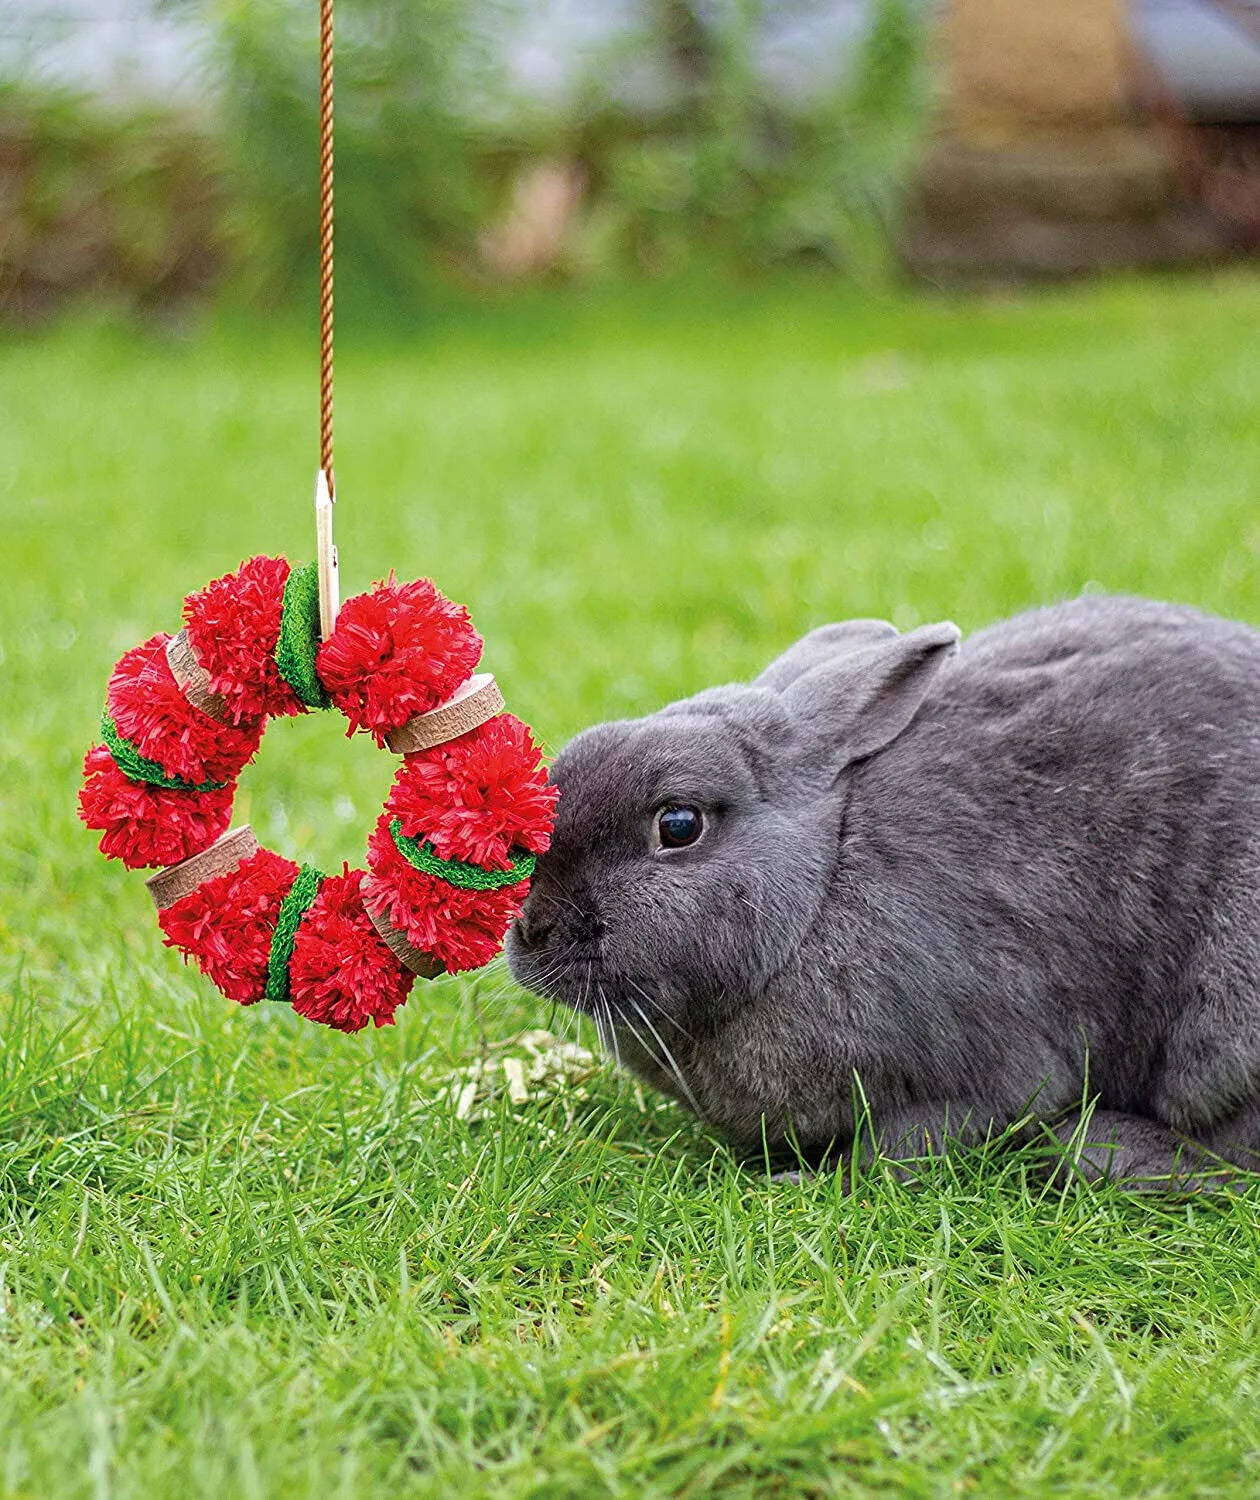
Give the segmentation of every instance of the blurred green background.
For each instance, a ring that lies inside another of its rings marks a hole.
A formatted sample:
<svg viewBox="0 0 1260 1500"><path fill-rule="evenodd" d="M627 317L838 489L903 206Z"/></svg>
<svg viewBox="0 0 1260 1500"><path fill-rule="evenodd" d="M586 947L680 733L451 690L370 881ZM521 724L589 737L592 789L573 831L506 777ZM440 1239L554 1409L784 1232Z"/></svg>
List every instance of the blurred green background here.
<svg viewBox="0 0 1260 1500"><path fill-rule="evenodd" d="M842 11L821 85L799 66L786 89L760 66L771 7L739 0L706 7L677 0L610 6L603 20L579 6L489 0L342 0L338 7L338 212L343 298L359 314L401 317L448 291L541 276L590 279L676 271L700 254L751 270L802 258L870 277L881 267L921 115L925 25L918 0L878 0ZM309 293L314 264L317 190L318 7L300 0L176 0L155 12L136 6L141 33L95 89L84 82L105 65L71 48L55 25L59 0L25 0L9 22L9 75L0 89L0 211L5 223L0 305L31 314L85 291L130 305L176 307L212 290L273 300ZM17 47L23 13L31 35L62 46ZM143 67L162 59L166 77L145 87ZM97 3L101 40L118 6Z"/></svg>
<svg viewBox="0 0 1260 1500"><path fill-rule="evenodd" d="M450 297L502 292L525 283L596 284L724 266L745 276L802 266L869 287L905 270L929 284L992 282L1155 264L1202 264L1256 250L1260 238L1260 11L1251 0L1068 0L1037 14L1011 0L530 0L340 0L338 8L338 204L344 326L401 323ZM0 317L31 321L84 299L173 318L225 300L267 309L309 306L316 248L318 5L302 0L11 0L0 23Z"/></svg>

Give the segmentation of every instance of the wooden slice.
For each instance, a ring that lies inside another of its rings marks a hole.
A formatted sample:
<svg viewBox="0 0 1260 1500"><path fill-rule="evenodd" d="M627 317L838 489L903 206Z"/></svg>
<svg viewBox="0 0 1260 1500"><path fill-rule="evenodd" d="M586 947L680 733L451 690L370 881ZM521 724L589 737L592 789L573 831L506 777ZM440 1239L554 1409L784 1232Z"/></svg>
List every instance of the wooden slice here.
<svg viewBox="0 0 1260 1500"><path fill-rule="evenodd" d="M259 846L250 826L244 825L223 835L204 851L172 866L160 870L146 879L146 886L160 912L194 891L205 880L233 871L258 851Z"/></svg>
<svg viewBox="0 0 1260 1500"><path fill-rule="evenodd" d="M328 473L322 467L317 473L315 502L317 569L319 585L320 640L327 641L334 630L339 609L339 565L337 549L333 540L333 509L335 498Z"/></svg>
<svg viewBox="0 0 1260 1500"><path fill-rule="evenodd" d="M431 955L425 954L412 945L404 932L394 926L385 913L384 903L374 898L371 879L367 878L361 888L366 910L381 938L403 965L421 978L432 979L445 972L444 965Z"/></svg>
<svg viewBox="0 0 1260 1500"><path fill-rule="evenodd" d="M200 663L185 630L181 630L167 643L166 654L172 673L188 700L203 713L221 723L230 723L226 700L210 690L208 675Z"/></svg>
<svg viewBox="0 0 1260 1500"><path fill-rule="evenodd" d="M458 737L482 725L504 710L505 701L492 673L479 673L472 676L444 703L429 712L415 716L399 729L386 734L386 743L395 754L406 754L428 749Z"/></svg>

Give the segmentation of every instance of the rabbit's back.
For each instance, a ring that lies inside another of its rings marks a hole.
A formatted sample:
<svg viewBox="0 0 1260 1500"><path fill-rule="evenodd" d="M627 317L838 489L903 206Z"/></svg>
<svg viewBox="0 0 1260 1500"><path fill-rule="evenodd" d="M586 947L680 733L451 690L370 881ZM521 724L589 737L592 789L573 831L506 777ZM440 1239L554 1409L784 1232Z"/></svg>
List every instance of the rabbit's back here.
<svg viewBox="0 0 1260 1500"><path fill-rule="evenodd" d="M1189 686L1218 677L1235 685L1260 680L1260 630L1191 608L1133 597L1089 595L1063 603L1029 611L975 633L963 642L951 672L950 686L993 687L999 681L1018 682L1020 673L1052 671L1084 690L1105 683L1119 688L1118 699L1128 690L1141 692L1146 684L1158 692L1184 672L1189 672Z"/></svg>
<svg viewBox="0 0 1260 1500"><path fill-rule="evenodd" d="M858 909L842 940L857 1010L897 1021L870 1041L871 1059L897 1047L910 1075L929 1075L929 1086L963 1091L975 1074L1004 1081L1014 1110L1020 1089L1044 1088L1048 1107L1078 1095L1085 1067L1109 1107L1148 1110L1178 1126L1208 1118L1260 1081L1260 634L1249 627L1148 601L1098 597L1036 611L981 632L966 642L907 734L855 772L842 861L844 900Z"/></svg>
<svg viewBox="0 0 1260 1500"><path fill-rule="evenodd" d="M1016 617L967 639L904 745L913 760L925 749L938 753L964 798L994 798L1002 810L1018 798L1026 832L1093 834L1098 855L1080 868L1118 879L1146 847L1176 855L1188 881L1212 880L1214 860L1195 861L1195 850L1234 848L1260 827L1260 631L1193 610L1134 598L1088 597ZM999 834L1011 827L1000 817L994 825ZM896 768L898 747L892 747L889 766ZM1195 897L1211 889L1193 884Z"/></svg>

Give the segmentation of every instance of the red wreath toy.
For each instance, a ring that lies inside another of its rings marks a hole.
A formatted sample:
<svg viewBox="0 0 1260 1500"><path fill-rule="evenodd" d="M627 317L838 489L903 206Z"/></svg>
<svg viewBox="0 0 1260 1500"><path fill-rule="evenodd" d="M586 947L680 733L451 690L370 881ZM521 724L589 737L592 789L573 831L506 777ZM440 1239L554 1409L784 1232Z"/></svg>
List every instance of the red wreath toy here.
<svg viewBox="0 0 1260 1500"><path fill-rule="evenodd" d="M527 726L507 712L492 674L476 672L483 644L464 608L444 597L428 580L400 584L390 579L328 611L335 622L321 640L322 574L315 564L294 570L283 558L257 557L185 599L181 632L156 635L120 658L109 681L100 743L88 751L79 802L82 821L102 834L100 850L131 868L160 868L148 881L166 943L195 961L226 996L248 1006L264 999L287 1001L300 1015L347 1032L390 1024L416 978L475 968L493 957L525 896L536 856L547 849L556 797ZM228 832L237 778L258 749L267 720L330 707L404 759L368 844L367 867L329 876L259 846L248 826Z"/></svg>

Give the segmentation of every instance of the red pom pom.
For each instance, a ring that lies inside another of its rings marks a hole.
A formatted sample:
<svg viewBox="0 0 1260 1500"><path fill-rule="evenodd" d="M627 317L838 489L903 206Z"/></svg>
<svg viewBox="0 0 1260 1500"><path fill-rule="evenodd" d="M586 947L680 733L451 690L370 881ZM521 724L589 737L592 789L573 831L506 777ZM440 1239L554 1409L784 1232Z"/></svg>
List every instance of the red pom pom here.
<svg viewBox="0 0 1260 1500"><path fill-rule="evenodd" d="M507 930L520 911L530 886L528 880L496 890L479 891L458 888L415 869L399 852L389 831L389 813L382 816L369 841L368 853L374 893L382 898L382 909L393 925L405 933L415 948L439 959L450 973L481 967L497 955Z"/></svg>
<svg viewBox="0 0 1260 1500"><path fill-rule="evenodd" d="M394 1024L394 1012L406 999L415 978L384 945L363 905L360 889L364 871L352 870L325 880L298 928L289 967L292 1006L299 1014L344 1032L357 1032L372 1020L379 1027Z"/></svg>
<svg viewBox="0 0 1260 1500"><path fill-rule="evenodd" d="M260 849L235 870L206 880L197 889L158 914L167 945L179 948L186 959L192 958L225 996L246 1005L263 999L271 944L281 905L299 871L296 864L266 849Z"/></svg>
<svg viewBox="0 0 1260 1500"><path fill-rule="evenodd" d="M440 858L468 861L493 869L511 869L510 850L516 845L540 854L548 848L558 789L548 786L540 752L526 725L510 714L502 714L457 739L407 757L386 802L386 815L400 819L405 835L430 842Z"/></svg>
<svg viewBox="0 0 1260 1500"><path fill-rule="evenodd" d="M128 869L166 867L203 851L226 830L231 818L235 782L216 792L191 792L165 789L130 780L119 770L106 746L92 747L84 761L85 784L79 792L79 815L88 828L104 832L99 847L107 857L121 859Z"/></svg>
<svg viewBox="0 0 1260 1500"><path fill-rule="evenodd" d="M386 733L443 702L471 675L479 660L483 643L463 606L449 601L427 578L403 585L390 578L343 604L331 637L320 646L315 669L334 704L348 717L350 730L367 729L381 746Z"/></svg>
<svg viewBox="0 0 1260 1500"><path fill-rule="evenodd" d="M207 716L187 699L170 669L165 648L170 636L162 632L124 654L115 667L107 688L107 708L119 733L133 743L142 756L157 762L169 776L196 783L234 779L256 752L263 732L264 720L250 720L238 727L225 726Z"/></svg>
<svg viewBox="0 0 1260 1500"><path fill-rule="evenodd" d="M286 559L258 556L245 561L240 568L186 597L183 616L190 644L210 681L210 689L224 698L233 723L266 715L289 716L306 712L304 706L281 676L272 656L279 636L285 583L291 569Z"/></svg>

